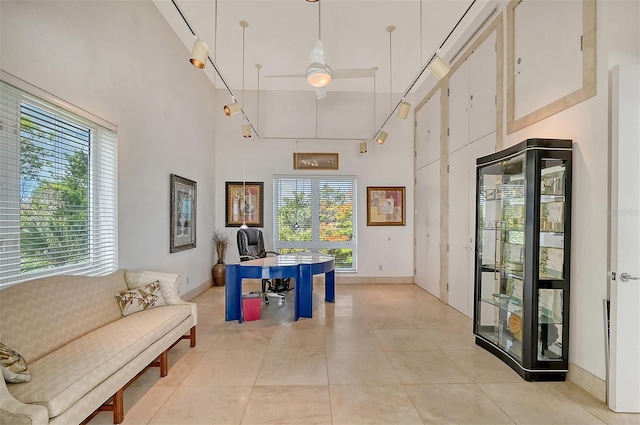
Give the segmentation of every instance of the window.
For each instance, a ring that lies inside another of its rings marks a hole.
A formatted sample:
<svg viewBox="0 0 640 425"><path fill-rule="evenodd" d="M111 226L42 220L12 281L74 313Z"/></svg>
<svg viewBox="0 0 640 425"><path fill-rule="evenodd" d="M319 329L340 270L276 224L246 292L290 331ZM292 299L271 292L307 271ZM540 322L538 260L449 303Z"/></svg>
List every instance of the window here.
<svg viewBox="0 0 640 425"><path fill-rule="evenodd" d="M274 248L281 253L287 253L303 251L314 251L334 255L336 259L336 270L356 270L356 250L357 244L355 219L356 215L355 198L355 177L335 177L321 176L313 177L305 175L301 177L293 176L274 176Z"/></svg>
<svg viewBox="0 0 640 425"><path fill-rule="evenodd" d="M114 131L73 113L60 106L66 104L47 94L56 104L50 103L4 82L0 82L0 207L0 287L51 274L77 274L92 275L105 274L117 269L117 174L116 135Z"/></svg>

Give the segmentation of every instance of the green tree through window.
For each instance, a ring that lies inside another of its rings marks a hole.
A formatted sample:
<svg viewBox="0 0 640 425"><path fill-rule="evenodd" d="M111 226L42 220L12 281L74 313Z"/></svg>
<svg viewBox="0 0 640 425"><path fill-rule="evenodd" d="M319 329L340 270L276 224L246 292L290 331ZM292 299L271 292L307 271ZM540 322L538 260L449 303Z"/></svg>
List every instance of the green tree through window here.
<svg viewBox="0 0 640 425"><path fill-rule="evenodd" d="M26 103L21 103L20 175L20 267L22 272L55 268L87 261L89 256L89 149L91 137L90 130L66 119Z"/></svg>
<svg viewBox="0 0 640 425"><path fill-rule="evenodd" d="M277 228L275 247L281 253L308 251L327 253L336 256L336 269L351 270L355 269L354 257L356 250L354 215L354 193L355 179L350 177L313 177L295 178L282 176L276 178L275 203L276 228Z"/></svg>

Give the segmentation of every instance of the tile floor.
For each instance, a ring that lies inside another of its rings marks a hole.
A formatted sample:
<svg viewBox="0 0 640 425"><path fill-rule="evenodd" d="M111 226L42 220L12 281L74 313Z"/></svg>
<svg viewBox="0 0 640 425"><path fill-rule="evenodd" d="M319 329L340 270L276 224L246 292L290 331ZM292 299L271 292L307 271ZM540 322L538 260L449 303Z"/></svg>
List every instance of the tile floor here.
<svg viewBox="0 0 640 425"><path fill-rule="evenodd" d="M324 286L315 285L313 318L293 321L293 293L288 293L285 305L274 302L261 308L261 320L241 323L224 321L224 287L211 288L195 299L199 308L197 347L191 349L184 340L169 352L170 370L167 377L161 379L156 368L150 369L125 391L125 424L297 424L640 424L640 415L614 414L602 403L571 383L527 383L499 360L474 344L470 320L415 285L337 285L335 304L323 302ZM91 425L113 423L111 414L103 411L91 421ZM258 288L249 282L244 290Z"/></svg>

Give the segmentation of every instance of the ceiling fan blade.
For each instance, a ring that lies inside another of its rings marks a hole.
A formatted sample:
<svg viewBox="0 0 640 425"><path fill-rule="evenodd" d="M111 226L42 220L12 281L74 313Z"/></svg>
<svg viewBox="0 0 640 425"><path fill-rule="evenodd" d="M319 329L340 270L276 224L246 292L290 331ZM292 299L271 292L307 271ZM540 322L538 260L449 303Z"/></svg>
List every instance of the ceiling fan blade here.
<svg viewBox="0 0 640 425"><path fill-rule="evenodd" d="M325 65L325 58L323 48L323 44L321 40L317 39L311 39L312 45L310 56L310 63L319 63Z"/></svg>
<svg viewBox="0 0 640 425"><path fill-rule="evenodd" d="M304 74L265 74L264 77L267 78L304 78L307 76Z"/></svg>
<svg viewBox="0 0 640 425"><path fill-rule="evenodd" d="M370 78L374 77L375 70L371 68L367 69L332 69L334 79L362 78Z"/></svg>
<svg viewBox="0 0 640 425"><path fill-rule="evenodd" d="M325 88L316 88L315 90L317 99L321 99L325 97L326 97L326 93L327 93Z"/></svg>

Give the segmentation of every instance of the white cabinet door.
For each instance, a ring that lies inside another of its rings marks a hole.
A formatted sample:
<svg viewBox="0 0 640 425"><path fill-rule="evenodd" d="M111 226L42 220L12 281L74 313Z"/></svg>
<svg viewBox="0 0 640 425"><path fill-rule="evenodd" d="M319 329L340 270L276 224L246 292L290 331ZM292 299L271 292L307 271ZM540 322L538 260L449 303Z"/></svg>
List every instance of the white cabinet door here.
<svg viewBox="0 0 640 425"><path fill-rule="evenodd" d="M428 195L428 191L427 186L428 182L427 175L427 167L422 167L415 171L416 180L414 189L415 193L415 202L414 235L415 240L414 251L414 283L426 290L427 290L428 272L429 274L428 263L428 250L427 246L428 242L427 232L428 210L427 205L431 200Z"/></svg>
<svg viewBox="0 0 640 425"><path fill-rule="evenodd" d="M496 35L493 31L490 36L476 49L468 59L469 65L470 92L469 127L469 141L473 142L491 133L496 131Z"/></svg>
<svg viewBox="0 0 640 425"><path fill-rule="evenodd" d="M467 316L471 316L469 300L470 288L469 262L471 257L469 250L469 176L469 148L462 148L450 154L449 159L449 222L448 301L451 306Z"/></svg>
<svg viewBox="0 0 640 425"><path fill-rule="evenodd" d="M455 72L450 78L449 83L449 153L454 152L459 149L468 144L469 140L469 61L467 59Z"/></svg>
<svg viewBox="0 0 640 425"><path fill-rule="evenodd" d="M427 213L426 220L426 245L427 251L426 260L427 276L425 289L433 295L440 298L440 223L441 213L440 190L441 185L440 170L441 162L438 160L429 164L426 168L426 195L427 199L426 208Z"/></svg>
<svg viewBox="0 0 640 425"><path fill-rule="evenodd" d="M583 60L581 46L581 37L583 33L583 1L547 1L525 0L517 5L514 12L514 85L515 119L521 118L581 88L583 84L582 76Z"/></svg>
<svg viewBox="0 0 640 425"><path fill-rule="evenodd" d="M441 132L441 100L440 96L441 90L438 90L416 114L416 155L415 165L417 170L439 159L440 158Z"/></svg>

